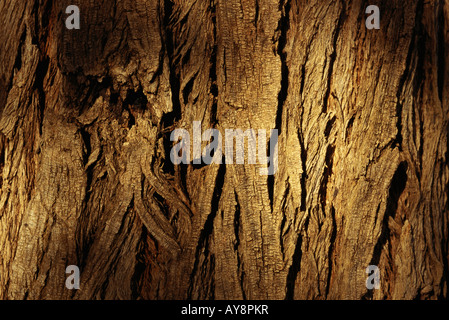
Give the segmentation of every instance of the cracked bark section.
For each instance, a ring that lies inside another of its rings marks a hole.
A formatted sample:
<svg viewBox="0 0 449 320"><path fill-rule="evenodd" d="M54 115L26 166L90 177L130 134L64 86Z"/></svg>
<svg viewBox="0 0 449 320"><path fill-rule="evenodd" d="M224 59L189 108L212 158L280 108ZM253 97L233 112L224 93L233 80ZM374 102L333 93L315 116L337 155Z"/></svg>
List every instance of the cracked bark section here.
<svg viewBox="0 0 449 320"><path fill-rule="evenodd" d="M0 39L5 46L0 55L0 299L428 299L447 298L448 273L449 121L449 4L444 1L377 1L381 11L381 30L365 29L365 1L230 0L80 1L82 31L64 28L66 1L1 1L0 20L7 23ZM274 176L259 176L260 165L172 165L170 132L179 127L192 132L193 121L202 121L202 131L215 127L224 135L226 129L278 129L279 167ZM65 288L65 267L72 264L81 268L81 291L70 291ZM382 289L369 292L365 286L367 265L379 265Z"/></svg>

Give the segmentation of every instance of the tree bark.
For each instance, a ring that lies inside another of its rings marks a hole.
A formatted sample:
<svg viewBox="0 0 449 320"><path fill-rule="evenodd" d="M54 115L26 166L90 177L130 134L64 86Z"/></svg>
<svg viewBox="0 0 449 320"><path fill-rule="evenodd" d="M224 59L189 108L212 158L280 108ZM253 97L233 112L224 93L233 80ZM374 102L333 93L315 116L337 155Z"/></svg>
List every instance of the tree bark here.
<svg viewBox="0 0 449 320"><path fill-rule="evenodd" d="M0 299L440 299L448 297L449 229L449 1L440 0L378 0L370 2L359 0L199 0L46 1L0 1L1 41L0 69ZM191 132L193 121L202 121L202 130L252 129L278 130L278 171L272 176L259 175L260 164L174 165L170 159L170 132L179 127ZM81 9L81 30L67 30L65 8L76 3ZM367 30L365 8L372 3L381 7L381 29ZM81 290L68 290L65 286L67 265L78 265L81 271ZM368 290L365 284L369 264L380 267L380 290Z"/></svg>

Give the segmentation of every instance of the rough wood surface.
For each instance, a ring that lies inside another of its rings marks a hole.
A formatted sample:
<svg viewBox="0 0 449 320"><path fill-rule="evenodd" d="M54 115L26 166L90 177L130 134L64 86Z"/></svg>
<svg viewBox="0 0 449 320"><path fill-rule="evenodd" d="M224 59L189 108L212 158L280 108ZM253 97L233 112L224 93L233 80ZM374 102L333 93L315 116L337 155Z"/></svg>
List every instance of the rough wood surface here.
<svg viewBox="0 0 449 320"><path fill-rule="evenodd" d="M449 1L440 0L378 0L370 2L358 0L122 0L76 1L81 10L81 30L65 29L65 8L73 3L67 0L0 1L0 278L0 299L428 299L447 298L449 251ZM202 121L202 129L278 129L279 166L275 176L259 175L260 164L173 165L170 160L170 132L176 128L191 130L193 121ZM381 9L381 30L365 29L365 8L372 3ZM70 291L65 286L67 265L78 265L81 270L81 290ZM367 265L378 265L381 276L381 290L366 290Z"/></svg>

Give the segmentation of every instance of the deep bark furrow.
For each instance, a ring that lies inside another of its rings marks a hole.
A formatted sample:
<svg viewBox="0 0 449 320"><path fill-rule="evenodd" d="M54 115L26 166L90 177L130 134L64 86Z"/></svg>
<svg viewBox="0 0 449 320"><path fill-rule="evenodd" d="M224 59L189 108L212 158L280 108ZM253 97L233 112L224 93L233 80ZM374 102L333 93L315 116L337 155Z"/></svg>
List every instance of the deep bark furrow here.
<svg viewBox="0 0 449 320"><path fill-rule="evenodd" d="M187 296L189 300L192 299L193 292L198 290L198 288L195 288L194 280L197 275L197 273L200 256L202 253L206 258L209 251L209 237L213 234L214 220L219 210L219 206L226 173L226 168L224 164L221 164L216 177L214 190L213 192L211 206L211 212L209 213L200 233L195 251L195 260L192 271L190 275L190 282Z"/></svg>
<svg viewBox="0 0 449 320"><path fill-rule="evenodd" d="M335 30L333 32L332 46L331 47L333 51L330 55L329 59L325 61L328 65L328 69L326 90L324 95L323 102L322 112L326 114L328 107L328 101L331 91L333 76L334 64L336 59L337 51L338 40L342 26L344 22L346 14L346 10L345 1L340 2L342 7L339 15Z"/></svg>
<svg viewBox="0 0 449 320"><path fill-rule="evenodd" d="M438 59L437 68L438 72L437 76L438 90L438 95L441 103L443 103L443 96L445 80L446 64L446 52L447 52L445 47L448 45L445 41L445 28L447 28L444 16L444 6L445 2L444 0L440 0L438 5L437 24L437 35L436 37L438 41L438 50L437 48Z"/></svg>

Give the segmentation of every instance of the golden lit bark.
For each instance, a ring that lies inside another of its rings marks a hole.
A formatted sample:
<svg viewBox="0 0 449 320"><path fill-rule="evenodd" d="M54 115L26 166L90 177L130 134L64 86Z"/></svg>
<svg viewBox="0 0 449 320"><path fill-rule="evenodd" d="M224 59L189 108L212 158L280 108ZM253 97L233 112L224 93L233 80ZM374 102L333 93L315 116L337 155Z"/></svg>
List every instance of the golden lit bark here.
<svg viewBox="0 0 449 320"><path fill-rule="evenodd" d="M0 299L435 299L448 297L449 203L449 2L443 0L375 1L223 0L80 0L81 30L65 28L67 0L1 1L0 72ZM193 121L201 121L201 132L215 127L225 136L225 129L278 130L278 168L274 175L260 175L261 164L229 164L224 152L223 164L172 164L170 133L177 128L193 132ZM365 9L370 3L380 6L381 28L367 30ZM66 266L77 265L81 271L81 290L66 289ZM367 266L378 265L382 282L379 290L368 290L365 285Z"/></svg>

